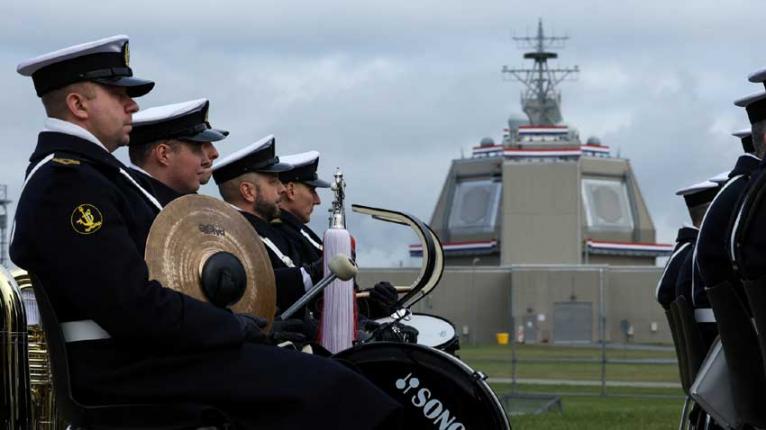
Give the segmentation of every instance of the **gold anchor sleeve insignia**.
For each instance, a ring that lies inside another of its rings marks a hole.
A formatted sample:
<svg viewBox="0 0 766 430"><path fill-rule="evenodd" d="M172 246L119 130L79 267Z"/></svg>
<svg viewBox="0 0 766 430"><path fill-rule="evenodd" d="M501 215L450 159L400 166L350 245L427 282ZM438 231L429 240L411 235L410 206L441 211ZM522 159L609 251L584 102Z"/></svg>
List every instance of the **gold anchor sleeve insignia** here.
<svg viewBox="0 0 766 430"><path fill-rule="evenodd" d="M94 206L90 204L81 204L76 207L71 216L71 225L76 232L80 234L86 235L94 233L101 228L103 221L102 213Z"/></svg>

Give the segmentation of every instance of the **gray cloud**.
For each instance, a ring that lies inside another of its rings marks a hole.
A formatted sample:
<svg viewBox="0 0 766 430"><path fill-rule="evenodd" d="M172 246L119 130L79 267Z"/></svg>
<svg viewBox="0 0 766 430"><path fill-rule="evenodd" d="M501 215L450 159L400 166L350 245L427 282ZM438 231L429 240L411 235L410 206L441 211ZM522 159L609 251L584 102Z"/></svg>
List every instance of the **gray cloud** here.
<svg viewBox="0 0 766 430"><path fill-rule="evenodd" d="M428 220L451 161L487 135L499 140L508 115L519 110L520 85L501 81L501 65L521 66L524 61L509 36L534 32L538 17L544 18L547 29L572 36L558 63L582 67L579 81L562 84L565 120L580 130L582 137L597 135L631 161L658 229L658 240L672 241L676 227L686 219L682 203L671 191L731 167L740 147L727 133L746 124L746 117L730 101L760 88L745 81L746 74L766 63L760 53L761 4L755 0L713 1L578 1L546 0L531 2L437 0L369 2L332 1L318 2L278 1L161 2L135 1L130 3L69 1L66 6L52 0L33 2L10 1L0 4L0 89L6 102L0 108L4 156L0 179L17 199L27 159L44 118L30 81L14 73L17 61L57 48L119 32L132 36L132 64L137 74L157 80L157 90L138 101L145 107L202 97L212 99L211 122L233 132L218 148L225 155L269 133L277 134L279 152L290 153L314 148L322 152L321 174L329 178L337 165L346 172L349 201L406 210ZM362 264L389 265L407 259L406 245L415 239L405 230L349 214L350 229L358 239ZM317 209L312 225L322 230L330 194L323 194L324 204ZM203 191L216 195L214 186Z"/></svg>

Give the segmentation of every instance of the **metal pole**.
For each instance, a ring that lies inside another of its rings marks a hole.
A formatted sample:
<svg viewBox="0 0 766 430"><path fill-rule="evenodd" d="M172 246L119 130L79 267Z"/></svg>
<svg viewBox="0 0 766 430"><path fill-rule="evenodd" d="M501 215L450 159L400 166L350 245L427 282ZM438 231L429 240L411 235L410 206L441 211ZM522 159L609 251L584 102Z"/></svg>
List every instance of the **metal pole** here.
<svg viewBox="0 0 766 430"><path fill-rule="evenodd" d="M513 395L516 391L517 380L516 382L516 364L517 366L516 357L516 327L513 309L514 304L513 271L510 272L509 294L510 298L509 303L509 310L511 326L509 333L511 345L511 392Z"/></svg>
<svg viewBox="0 0 766 430"><path fill-rule="evenodd" d="M606 396L607 392L606 387L606 366L607 362L606 353L606 319L604 297L604 269L600 267L599 272L599 326L601 346L601 396Z"/></svg>
<svg viewBox="0 0 766 430"><path fill-rule="evenodd" d="M478 320L478 312L479 314L478 305L479 300L478 298L478 294L475 290L475 271L476 265L480 260L479 256L472 259L471 286L471 293L473 297L473 327L471 327L470 332L471 344L475 346L477 343L477 338L476 333L479 325Z"/></svg>

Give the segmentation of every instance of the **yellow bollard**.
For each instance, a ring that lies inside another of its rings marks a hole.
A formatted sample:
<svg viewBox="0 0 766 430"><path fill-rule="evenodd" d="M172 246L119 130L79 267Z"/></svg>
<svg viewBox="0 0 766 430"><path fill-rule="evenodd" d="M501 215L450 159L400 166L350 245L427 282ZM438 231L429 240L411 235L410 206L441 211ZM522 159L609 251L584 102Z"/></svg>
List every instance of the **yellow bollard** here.
<svg viewBox="0 0 766 430"><path fill-rule="evenodd" d="M509 339L509 333L507 332L498 332L500 333L496 333L496 340L498 345L508 345Z"/></svg>

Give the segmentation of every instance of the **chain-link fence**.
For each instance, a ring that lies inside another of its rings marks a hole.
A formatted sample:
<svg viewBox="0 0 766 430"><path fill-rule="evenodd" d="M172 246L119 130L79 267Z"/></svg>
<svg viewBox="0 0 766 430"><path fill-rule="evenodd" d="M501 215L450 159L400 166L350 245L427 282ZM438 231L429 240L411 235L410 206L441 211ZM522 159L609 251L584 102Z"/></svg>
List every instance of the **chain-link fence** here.
<svg viewBox="0 0 766 430"><path fill-rule="evenodd" d="M662 268L585 265L515 265L504 267L452 267L447 269L440 284L434 292L414 307L412 311L441 316L453 322L462 347L459 354L472 367L485 373L500 392L543 392L576 395L636 395L674 397L682 397L672 339L662 310L653 297ZM383 279L403 284L416 275L414 269L364 271L360 278L362 285Z"/></svg>

